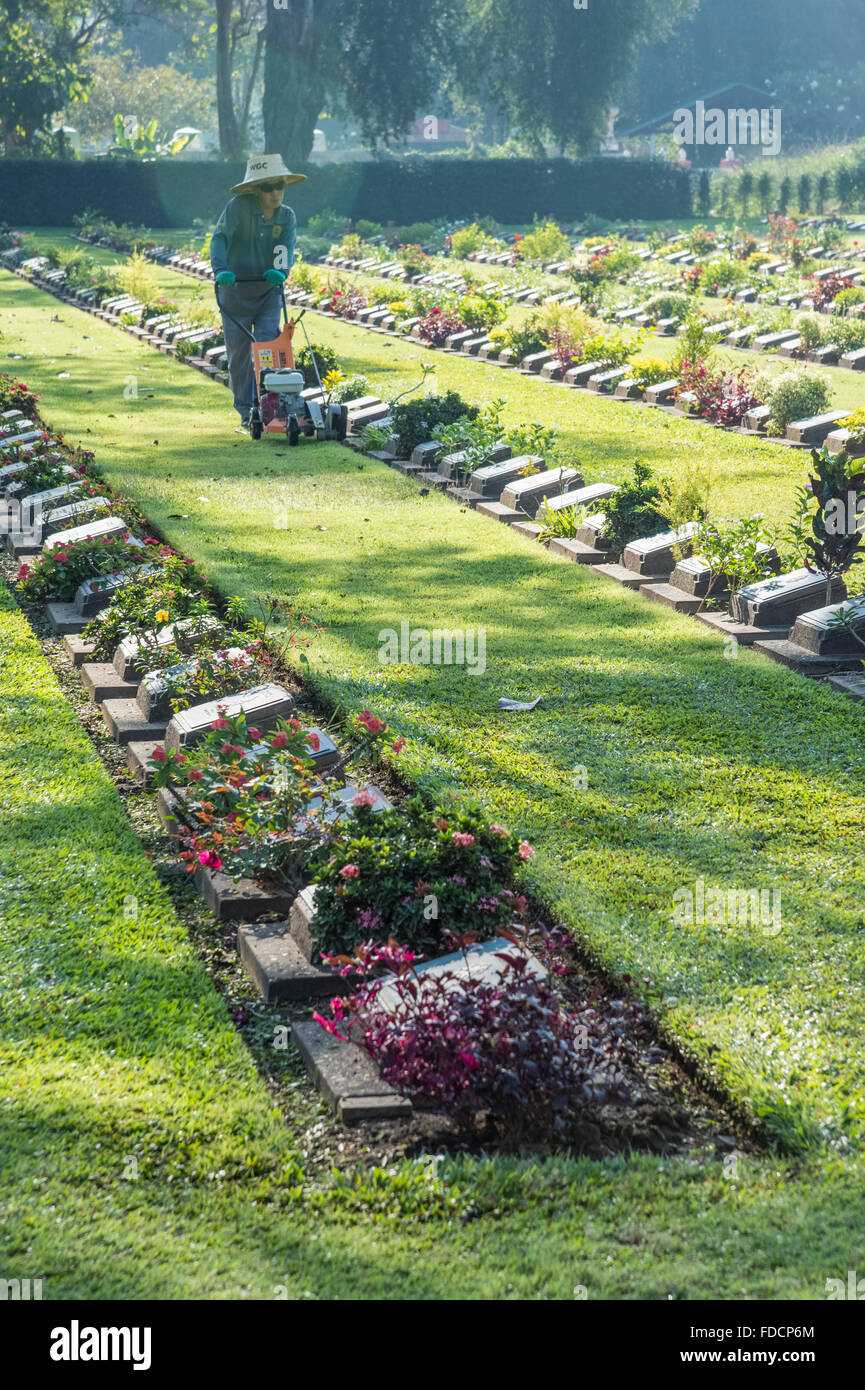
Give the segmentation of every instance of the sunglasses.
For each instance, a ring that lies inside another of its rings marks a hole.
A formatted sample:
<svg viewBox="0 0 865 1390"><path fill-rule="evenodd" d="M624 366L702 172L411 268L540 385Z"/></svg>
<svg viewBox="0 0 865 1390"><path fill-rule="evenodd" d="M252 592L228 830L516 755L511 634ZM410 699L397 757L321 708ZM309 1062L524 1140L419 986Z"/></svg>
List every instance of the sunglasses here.
<svg viewBox="0 0 865 1390"><path fill-rule="evenodd" d="M258 186L258 190L268 193L284 189L286 185L281 181L279 182L259 184Z"/></svg>

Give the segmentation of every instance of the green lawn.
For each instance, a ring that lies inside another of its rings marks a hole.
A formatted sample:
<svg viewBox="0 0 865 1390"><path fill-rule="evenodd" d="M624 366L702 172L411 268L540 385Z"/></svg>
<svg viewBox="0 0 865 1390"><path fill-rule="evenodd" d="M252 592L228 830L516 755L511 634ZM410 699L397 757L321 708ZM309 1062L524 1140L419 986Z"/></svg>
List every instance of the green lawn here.
<svg viewBox="0 0 865 1390"><path fill-rule="evenodd" d="M823 1297L825 1281L855 1267L863 1185L856 1153L865 1120L862 1058L862 714L840 697L743 652L733 661L701 626L650 605L411 484L389 469L334 446L285 447L234 436L226 391L109 327L0 274L3 351L25 354L13 368L39 392L46 420L94 449L109 478L227 593L293 592L330 630L312 654L312 680L330 699L380 712L410 739L406 768L424 782L452 782L475 792L538 847L527 878L609 968L651 978L664 1028L781 1143L806 1152L798 1167L777 1159L743 1161L739 1181L726 1179L720 1162L498 1163L450 1165L439 1193L411 1166L320 1195L301 1185L290 1128L283 1128L130 831L112 789L19 618L4 614L4 771L7 1012L4 1207L12 1276L52 1277L53 1296L267 1296L274 1284L321 1297L568 1297L579 1282L596 1298ZM471 400L507 390L512 420L561 409L591 479L652 451L675 467L674 443L739 463L768 494L800 461L763 445L640 411L621 418L617 408L469 361L437 357L441 385L458 384ZM754 928L674 927L671 894L701 876L710 884L781 890L784 929L773 938ZM378 664L379 631L406 620L420 627L485 627L487 673ZM330 322L323 327L384 394L411 375L421 350ZM499 694L544 696L531 716L503 716L495 707ZM121 1178L129 1155L139 1156L146 1181ZM124 895L138 898L137 920L122 917ZM575 766L587 767L588 790L579 790Z"/></svg>
<svg viewBox="0 0 865 1390"><path fill-rule="evenodd" d="M434 1183L416 1163L315 1184L297 1164L297 1114L281 1121L125 816L112 786L20 615L0 596L0 760L4 813L0 826L2 1033L0 1037L0 1225L4 1278L42 1279L44 1299L570 1299L579 1283L592 1299L821 1298L827 1277L842 1277L858 1256L856 1231L865 1215L861 1166L838 1163L787 1170L776 1161L742 1159L734 1182L717 1162L679 1164L661 1160L446 1163Z"/></svg>

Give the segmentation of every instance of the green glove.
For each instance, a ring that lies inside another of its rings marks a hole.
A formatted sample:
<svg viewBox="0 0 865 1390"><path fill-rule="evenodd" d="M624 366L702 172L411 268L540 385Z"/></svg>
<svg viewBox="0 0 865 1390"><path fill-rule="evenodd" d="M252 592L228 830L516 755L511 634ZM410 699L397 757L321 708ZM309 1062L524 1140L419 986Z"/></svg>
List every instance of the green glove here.
<svg viewBox="0 0 865 1390"><path fill-rule="evenodd" d="M282 272L274 268L270 268L264 272L263 278L273 285L283 285L286 279L286 275Z"/></svg>
<svg viewBox="0 0 865 1390"><path fill-rule="evenodd" d="M216 279L216 284L232 284L236 282L236 276L234 272L229 270L218 272Z"/></svg>

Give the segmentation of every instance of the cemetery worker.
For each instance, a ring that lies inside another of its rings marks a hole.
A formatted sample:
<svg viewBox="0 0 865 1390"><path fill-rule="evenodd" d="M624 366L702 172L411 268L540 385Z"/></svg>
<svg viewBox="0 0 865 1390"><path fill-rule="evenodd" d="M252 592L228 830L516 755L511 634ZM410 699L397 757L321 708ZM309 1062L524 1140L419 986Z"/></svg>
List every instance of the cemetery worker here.
<svg viewBox="0 0 865 1390"><path fill-rule="evenodd" d="M222 319L234 405L241 418L241 429L246 429L254 399L253 365L250 338L226 315L230 315L253 335L256 342L267 342L279 336L283 285L293 265L296 239L296 216L282 199L286 185L305 181L307 176L290 172L280 155L263 154L249 157L244 180L230 189L233 196L221 214L211 237L210 258L223 312Z"/></svg>

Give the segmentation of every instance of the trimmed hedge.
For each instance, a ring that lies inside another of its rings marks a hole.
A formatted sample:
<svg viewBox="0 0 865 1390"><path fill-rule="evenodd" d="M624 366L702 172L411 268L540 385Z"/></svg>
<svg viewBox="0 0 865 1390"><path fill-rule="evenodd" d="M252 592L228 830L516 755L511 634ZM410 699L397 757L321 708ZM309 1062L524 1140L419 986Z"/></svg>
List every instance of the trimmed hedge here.
<svg viewBox="0 0 865 1390"><path fill-rule="evenodd" d="M591 213L613 218L636 219L681 218L691 214L691 187L688 175L660 161L622 160L597 157L578 161L563 159L483 159L413 157L307 166L309 182L292 188L290 197L301 225L327 207L346 217L404 224L414 221L491 215L504 223L529 222L536 215L569 220ZM90 208L111 220L155 227L189 226L194 218L215 219L229 197L229 188L243 178L244 165L233 162L158 161L142 163L103 159L71 161L0 159L0 206L14 210L15 219L23 226L57 225L59 208L65 221Z"/></svg>

